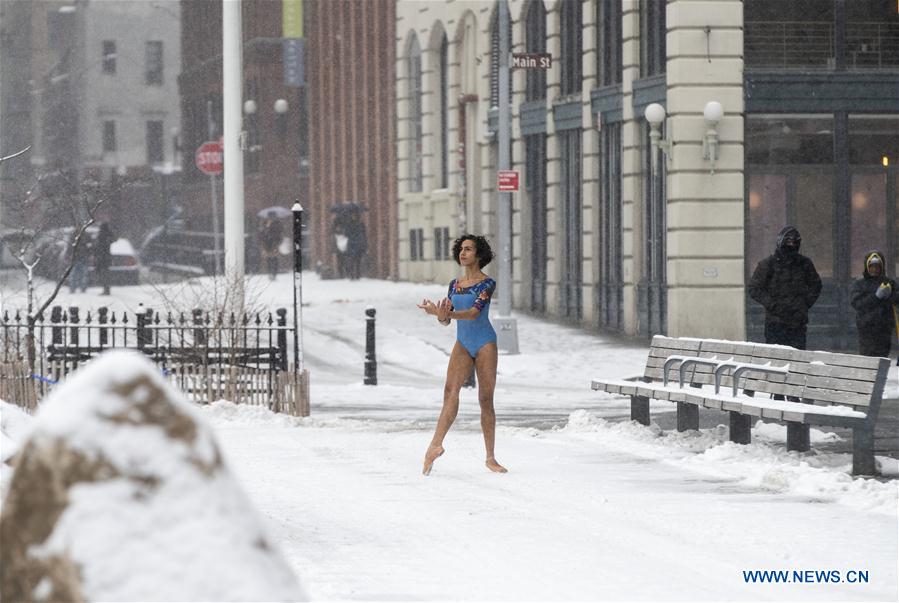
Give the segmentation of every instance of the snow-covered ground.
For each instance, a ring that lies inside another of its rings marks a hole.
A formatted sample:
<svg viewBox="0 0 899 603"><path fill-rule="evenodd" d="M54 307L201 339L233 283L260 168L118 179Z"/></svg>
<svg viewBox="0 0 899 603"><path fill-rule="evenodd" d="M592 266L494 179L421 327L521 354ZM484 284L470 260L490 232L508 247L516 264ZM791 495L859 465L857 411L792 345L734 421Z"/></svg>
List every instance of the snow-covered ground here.
<svg viewBox="0 0 899 603"><path fill-rule="evenodd" d="M590 378L618 378L641 374L647 348L518 315L521 355L500 357L496 404L498 419L497 456L511 471L499 476L484 469L475 392L463 391L461 412L430 477L420 476L422 457L440 408L444 372L454 333L415 309L422 297L442 297L445 286L375 281L324 281L304 276L305 359L311 374L312 417L300 420L222 401L204 409L230 464L310 595L319 600L837 600L896 601L899 546L896 481L850 477L851 456L814 449L838 436L813 429L813 452L801 454L784 451L785 427L757 423L750 446L731 445L724 426L684 433L629 423L629 401L590 391ZM63 292L62 304L135 309L139 302L154 307L162 297L197 300L210 285L200 282L194 291L179 285L113 289L113 297ZM362 386L365 329L364 308L377 308L379 386ZM251 298L287 307L293 293L288 275L250 280ZM3 457L26 437L29 418L3 404ZM744 571L788 570L792 583L747 583ZM797 583L793 571L840 571L839 583ZM24 305L13 279L4 279L4 307ZM868 583L850 583L851 571L867 572ZM896 373L892 373L887 397L899 397ZM880 458L886 472L896 474L895 461ZM673 410L667 403L653 403L653 413Z"/></svg>

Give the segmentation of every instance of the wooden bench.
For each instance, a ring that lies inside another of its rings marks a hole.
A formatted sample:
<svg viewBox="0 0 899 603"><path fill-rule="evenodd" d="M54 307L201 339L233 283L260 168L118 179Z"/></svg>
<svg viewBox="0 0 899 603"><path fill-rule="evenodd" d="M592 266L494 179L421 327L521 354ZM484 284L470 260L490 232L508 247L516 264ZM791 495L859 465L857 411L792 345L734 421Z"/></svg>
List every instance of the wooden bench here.
<svg viewBox="0 0 899 603"><path fill-rule="evenodd" d="M853 474L874 475L874 429L890 364L889 359L816 351L805 351L785 346L754 343L655 336L652 341L642 381L598 379L592 381L592 389L631 396L631 419L646 425L650 423L649 400L653 399L677 403L677 430L698 429L699 408L717 409L729 412L729 437L734 443L749 444L752 420L761 419L787 424L787 446L789 450L806 451L810 448L809 425L848 427L853 430ZM786 396L786 400L772 399L776 396Z"/></svg>

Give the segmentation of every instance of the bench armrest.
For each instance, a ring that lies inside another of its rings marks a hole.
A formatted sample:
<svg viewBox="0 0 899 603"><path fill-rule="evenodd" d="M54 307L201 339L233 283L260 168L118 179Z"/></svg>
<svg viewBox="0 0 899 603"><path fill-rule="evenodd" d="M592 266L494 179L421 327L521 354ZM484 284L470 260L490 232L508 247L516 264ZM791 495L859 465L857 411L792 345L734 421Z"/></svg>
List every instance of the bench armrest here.
<svg viewBox="0 0 899 603"><path fill-rule="evenodd" d="M746 372L757 372L767 374L783 374L785 375L789 373L789 365L778 367L773 366L769 363L762 365L742 363L723 364L715 370L715 393L718 393L720 388L720 379L724 371L729 368L733 368L732 381L732 395L736 398L739 382L739 378Z"/></svg>
<svg viewBox="0 0 899 603"><path fill-rule="evenodd" d="M692 356L672 355L667 358L663 366L663 385L668 386L668 372L673 364L677 362L681 363L679 369L679 378L680 386L683 387L685 379L687 367L694 364L712 366L716 367L716 375L719 366L723 365L732 366L732 358L725 361L719 361L716 357L710 358L704 358Z"/></svg>

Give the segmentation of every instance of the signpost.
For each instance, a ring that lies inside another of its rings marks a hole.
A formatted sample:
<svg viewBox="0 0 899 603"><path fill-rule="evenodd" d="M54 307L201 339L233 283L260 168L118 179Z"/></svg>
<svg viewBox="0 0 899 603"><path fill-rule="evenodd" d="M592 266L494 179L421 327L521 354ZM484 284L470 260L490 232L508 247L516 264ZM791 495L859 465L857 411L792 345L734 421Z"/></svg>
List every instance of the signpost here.
<svg viewBox="0 0 899 603"><path fill-rule="evenodd" d="M204 142L197 150L195 154L195 162L198 169L210 177L210 183L212 219L214 262L214 275L218 276L221 272L220 260L219 227L216 186L216 175L223 173L223 149L221 140ZM214 134L214 124L211 113L212 101L207 101L207 115L208 129L210 137Z"/></svg>

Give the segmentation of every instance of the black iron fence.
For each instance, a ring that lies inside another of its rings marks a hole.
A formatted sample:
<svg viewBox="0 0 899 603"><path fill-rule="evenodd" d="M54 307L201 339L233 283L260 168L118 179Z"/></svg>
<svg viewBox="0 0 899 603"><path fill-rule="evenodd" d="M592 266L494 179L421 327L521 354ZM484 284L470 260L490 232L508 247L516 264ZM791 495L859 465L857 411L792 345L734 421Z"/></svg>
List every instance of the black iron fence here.
<svg viewBox="0 0 899 603"><path fill-rule="evenodd" d="M54 306L48 316L38 316L32 326L22 311L4 312L0 318L0 362L31 362L31 378L37 382L41 395L61 378L98 354L111 348L136 350L144 354L166 373L183 373L186 367L226 379L236 370L241 374L252 374L255 381L266 381L260 386L272 393L278 380L277 374L296 370L289 363L288 350L292 348L293 327L287 325L287 310L283 308L274 311L239 315L218 313L197 309L190 312L157 312L149 308L132 313L111 311L106 307L84 312L77 307Z"/></svg>

